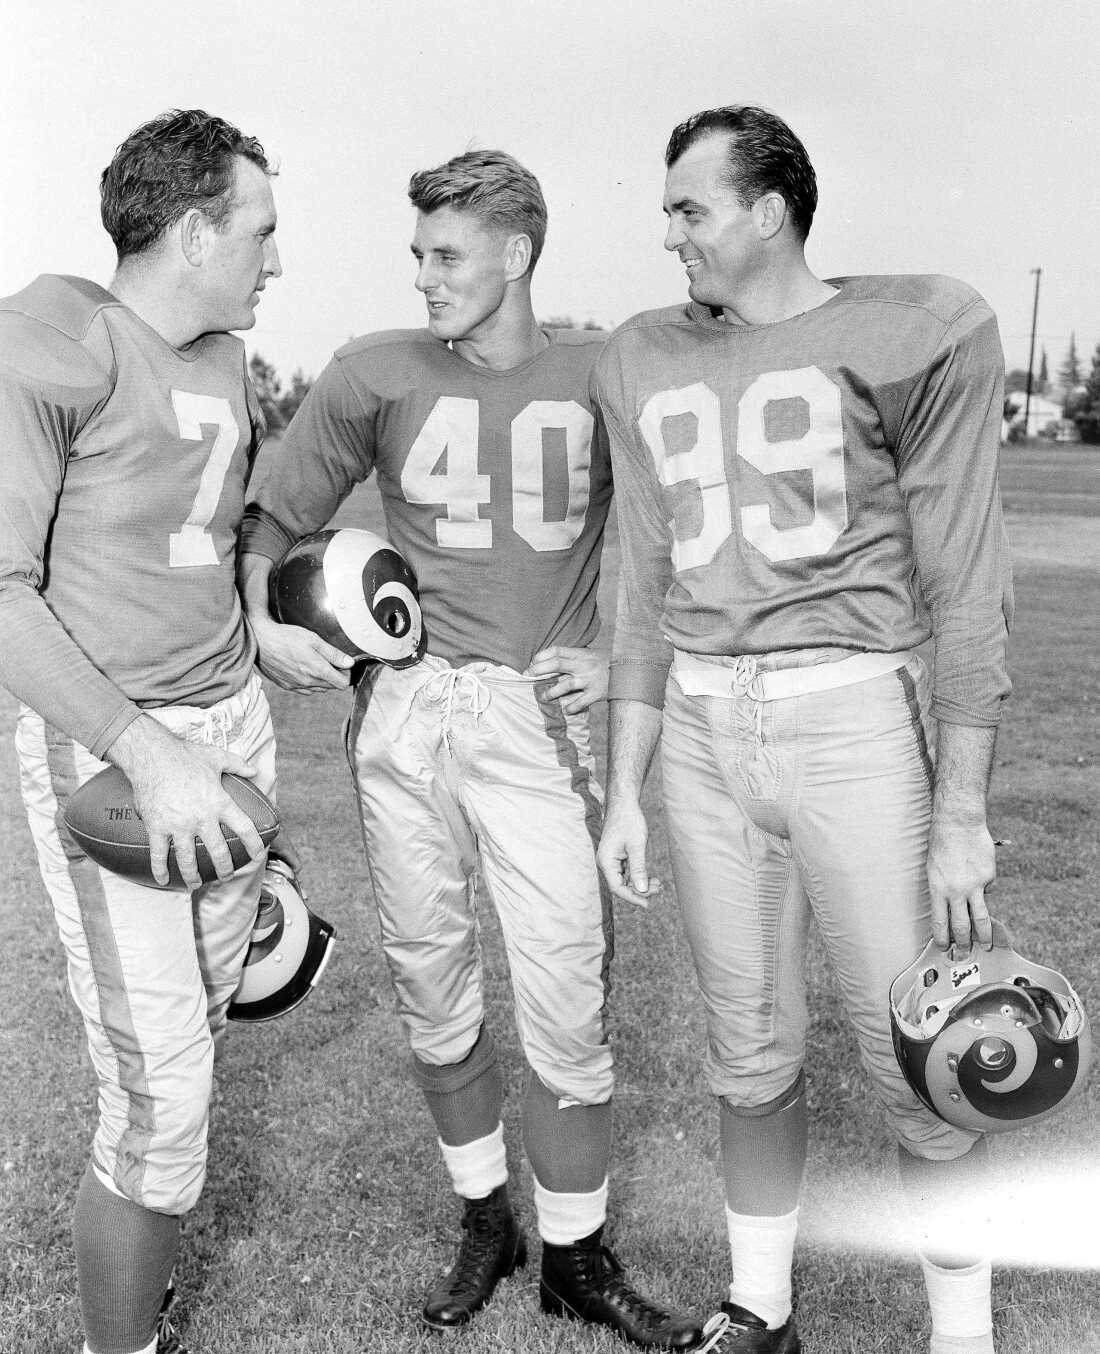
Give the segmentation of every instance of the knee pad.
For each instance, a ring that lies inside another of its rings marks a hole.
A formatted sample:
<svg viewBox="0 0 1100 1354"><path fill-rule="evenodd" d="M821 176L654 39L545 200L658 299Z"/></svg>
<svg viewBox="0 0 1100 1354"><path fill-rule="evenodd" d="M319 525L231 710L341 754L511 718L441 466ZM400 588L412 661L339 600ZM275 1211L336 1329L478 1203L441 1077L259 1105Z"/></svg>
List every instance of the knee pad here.
<svg viewBox="0 0 1100 1354"><path fill-rule="evenodd" d="M442 1065L436 1065L427 1063L414 1054L411 1059L411 1068L414 1081L426 1093L451 1094L463 1089L497 1067L497 1056L493 1039L487 1028L483 1025L471 1050L460 1062Z"/></svg>
<svg viewBox="0 0 1100 1354"><path fill-rule="evenodd" d="M722 1111L738 1118L754 1119L772 1116L790 1108L798 1102L805 1094L805 1079L803 1071L799 1073L794 1082L780 1095L761 1105L743 1105L734 1103L726 1096L717 1097Z"/></svg>

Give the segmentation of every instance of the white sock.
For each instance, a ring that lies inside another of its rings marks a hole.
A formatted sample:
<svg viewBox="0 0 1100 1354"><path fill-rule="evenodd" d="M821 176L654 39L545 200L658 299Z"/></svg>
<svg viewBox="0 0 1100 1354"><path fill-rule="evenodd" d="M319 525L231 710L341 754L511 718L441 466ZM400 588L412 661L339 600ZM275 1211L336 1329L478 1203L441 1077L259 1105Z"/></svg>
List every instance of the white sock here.
<svg viewBox="0 0 1100 1354"><path fill-rule="evenodd" d="M991 1298L991 1264L989 1260L981 1260L963 1268L943 1267L922 1256L921 1260L932 1319L931 1354L993 1354Z"/></svg>
<svg viewBox="0 0 1100 1354"><path fill-rule="evenodd" d="M134 1352L134 1354L156 1354L157 1339L155 1337L148 1345L139 1350ZM83 1347L83 1354L93 1354L86 1342Z"/></svg>
<svg viewBox="0 0 1100 1354"><path fill-rule="evenodd" d="M582 1193L564 1193L547 1190L534 1178L534 1197L540 1238L553 1245L568 1245L590 1235L605 1223L607 1210L608 1184L606 1178L598 1190Z"/></svg>
<svg viewBox="0 0 1100 1354"><path fill-rule="evenodd" d="M785 1324L792 1310L791 1272L799 1212L797 1208L785 1215L773 1216L744 1215L733 1212L726 1206L726 1217L732 1261L733 1280L730 1286L730 1301L744 1308L766 1322L771 1330Z"/></svg>
<svg viewBox="0 0 1100 1354"><path fill-rule="evenodd" d="M503 1125L499 1124L492 1134L469 1143L456 1146L445 1144L440 1138L439 1145L456 1194L467 1199L481 1199L508 1180Z"/></svg>

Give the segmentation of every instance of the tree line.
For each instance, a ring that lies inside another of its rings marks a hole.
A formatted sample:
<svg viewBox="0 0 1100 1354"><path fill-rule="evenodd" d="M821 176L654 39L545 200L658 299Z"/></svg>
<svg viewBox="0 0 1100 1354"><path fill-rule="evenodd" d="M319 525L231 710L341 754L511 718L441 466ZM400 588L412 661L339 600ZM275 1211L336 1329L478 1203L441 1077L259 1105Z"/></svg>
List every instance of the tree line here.
<svg viewBox="0 0 1100 1354"><path fill-rule="evenodd" d="M296 369L291 377L289 387L284 389L274 366L263 358L259 353L254 353L249 362L249 369L253 385L266 421L269 434L276 434L284 430L308 393L313 383L313 377L306 377L301 368Z"/></svg>
<svg viewBox="0 0 1100 1354"><path fill-rule="evenodd" d="M291 375L289 387L284 388L275 367L257 352L249 360L250 375L266 421L269 434L278 434L284 430L312 387L314 377L307 377L300 367ZM576 328L587 330L604 331L606 327L593 320L577 321L568 316L554 316L539 322L543 327L551 329Z"/></svg>
<svg viewBox="0 0 1100 1354"><path fill-rule="evenodd" d="M1034 395L1047 394L1053 386L1065 391L1064 418L1075 423L1084 443L1100 444L1100 343L1092 356L1090 371L1085 376L1076 347L1075 336L1071 335L1069 349L1053 383L1049 380L1046 350L1042 350L1038 374L1032 375L1031 388ZM285 428L311 388L314 381L299 368L292 373L289 386L284 389L274 366L256 352L249 362L250 374L271 434L279 433ZM599 331L605 327L591 320L580 322L564 316L555 316L541 322L546 328L580 328ZM1006 374L1005 395L1026 390L1028 373L1015 368Z"/></svg>
<svg viewBox="0 0 1100 1354"><path fill-rule="evenodd" d="M1046 349L1042 348L1038 372L1031 375L1031 394L1042 396L1058 391L1064 394L1063 418L1075 424L1084 443L1100 444L1100 343L1094 352L1089 371L1085 374L1076 346L1075 335L1071 334L1069 348L1053 382L1049 379ZM1028 372L1024 369L1013 369L1006 374L1005 387L1006 396L1025 391L1028 385ZM1006 418L1014 411L1006 404Z"/></svg>

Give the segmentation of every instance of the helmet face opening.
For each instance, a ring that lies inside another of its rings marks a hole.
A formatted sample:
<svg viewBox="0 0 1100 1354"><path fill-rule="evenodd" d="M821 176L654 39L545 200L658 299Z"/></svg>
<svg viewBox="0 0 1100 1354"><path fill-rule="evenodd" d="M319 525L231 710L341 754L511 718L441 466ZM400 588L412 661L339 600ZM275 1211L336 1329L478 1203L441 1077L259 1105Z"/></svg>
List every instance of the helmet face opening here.
<svg viewBox="0 0 1100 1354"><path fill-rule="evenodd" d="M1091 1063L1091 1029L1083 1004L1065 978L1054 970L1030 963L1011 948L1003 928L995 924L993 950L941 951L932 941L909 969L897 976L890 990L891 1020L895 1050L903 1075L923 1102L948 1123L977 1132L998 1132L1035 1123L1056 1111L1081 1088Z"/></svg>
<svg viewBox="0 0 1100 1354"><path fill-rule="evenodd" d="M240 982L227 1011L229 1020L256 1022L277 1018L299 1006L316 986L331 955L335 929L310 911L292 870L282 860L270 858L262 881L259 905Z"/></svg>

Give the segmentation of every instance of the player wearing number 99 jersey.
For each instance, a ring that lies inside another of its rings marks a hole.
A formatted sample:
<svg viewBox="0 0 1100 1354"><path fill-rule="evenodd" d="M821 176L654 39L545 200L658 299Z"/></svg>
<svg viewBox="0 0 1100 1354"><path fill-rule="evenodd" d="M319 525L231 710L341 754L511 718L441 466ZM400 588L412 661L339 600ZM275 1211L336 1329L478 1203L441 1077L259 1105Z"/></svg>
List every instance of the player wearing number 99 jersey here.
<svg viewBox="0 0 1100 1354"><path fill-rule="evenodd" d="M203 1188L213 1057L243 965L259 898L265 855L254 827L222 789L222 771L247 774L268 794L274 790L274 736L234 580L246 482L263 434L263 421L246 370L243 344L225 331L251 326L259 292L280 271L267 162L260 143L200 109L166 114L139 128L121 145L101 181L102 213L119 255L110 290L77 278L44 276L0 305L0 436L6 471L0 494L0 679L22 702L16 736L24 801L98 1082L98 1118L89 1165L78 1191L73 1226L86 1354L183 1351L165 1310L181 1219ZM169 840L192 891L160 891L101 869L83 854L62 823L67 799L108 760L129 776L161 879ZM194 861L195 838L206 841L221 878L200 888ZM234 874L219 822L241 833L252 859Z"/></svg>
<svg viewBox="0 0 1100 1354"><path fill-rule="evenodd" d="M985 797L997 720L1009 688L1004 653L1012 587L997 481L1002 359L995 318L971 287L942 277L816 278L803 252L816 204L816 178L803 146L781 120L761 109L734 107L703 112L675 130L666 153L667 246L685 263L691 303L634 316L608 340L596 377L611 440L623 560L611 678L611 747L607 820L599 859L611 889L624 898L649 891L640 787L659 738L672 870L707 1009L707 1079L718 1100L733 1283L707 1349L791 1354L800 1347L791 1312L791 1262L806 1149L804 948L811 914L825 938L871 1081L898 1138L905 1177L917 1180L918 1215L980 1174L976 1139L929 1113L908 1087L893 1055L887 998L890 982L929 939L990 942L984 887L992 878L992 843L985 825ZM946 1247L924 1248L935 1353L992 1351L988 1269L960 1226ZM916 645L935 640L935 683L932 695ZM934 768L929 748L934 721L939 745Z"/></svg>
<svg viewBox="0 0 1100 1354"><path fill-rule="evenodd" d="M458 1262L429 1293L421 1316L435 1329L468 1321L527 1254L508 1199L500 1073L485 1016L473 889L478 868L506 938L519 1034L531 1071L523 1119L543 1250L541 1296L544 1309L609 1325L646 1348L688 1347L700 1328L633 1293L600 1239L606 1211L612 1077L605 1013L612 924L594 863L602 796L594 777L586 709L606 692L606 664L592 653L600 550L611 491L607 438L595 417L589 379L601 336L542 330L532 312L529 280L545 234L546 212L538 182L509 155L484 150L414 176L409 194L418 211L413 251L429 317L428 331L381 333L351 343L338 352L302 405L247 516L243 578L263 670L288 686L305 690L348 683L346 657L306 632L273 624L265 600L270 566L297 538L325 526L355 484L376 473L390 539L416 572L428 650L420 665L400 670L377 665L360 680L347 741L386 956L413 1053L413 1073L428 1102L455 1191L466 1203Z"/></svg>

